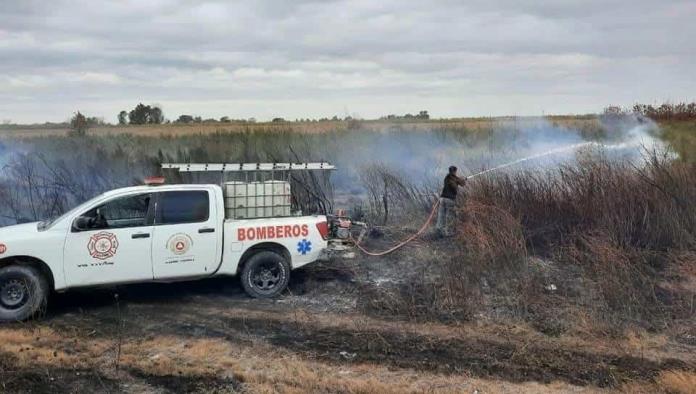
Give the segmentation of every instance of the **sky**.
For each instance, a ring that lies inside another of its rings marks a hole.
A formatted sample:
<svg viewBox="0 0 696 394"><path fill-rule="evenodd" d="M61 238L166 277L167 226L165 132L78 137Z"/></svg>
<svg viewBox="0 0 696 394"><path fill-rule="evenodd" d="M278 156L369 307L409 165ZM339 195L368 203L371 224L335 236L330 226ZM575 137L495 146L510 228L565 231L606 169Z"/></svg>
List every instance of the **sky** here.
<svg viewBox="0 0 696 394"><path fill-rule="evenodd" d="M0 122L33 123L64 121L77 111L116 123L118 111L131 109L140 102L160 105L169 120L185 113L206 118L315 118L348 115L367 119L428 110L433 117L565 114L597 113L608 105L693 101L696 90L696 1L523 0L413 1L409 0L299 1L215 1L159 0L68 1L0 0Z"/></svg>

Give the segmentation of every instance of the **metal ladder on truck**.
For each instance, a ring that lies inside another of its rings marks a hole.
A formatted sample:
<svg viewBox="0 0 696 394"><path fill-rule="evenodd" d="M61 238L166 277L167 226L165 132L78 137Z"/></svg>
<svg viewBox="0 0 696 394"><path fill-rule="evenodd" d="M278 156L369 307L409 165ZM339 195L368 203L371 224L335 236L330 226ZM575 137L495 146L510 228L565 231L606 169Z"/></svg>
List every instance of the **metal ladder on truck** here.
<svg viewBox="0 0 696 394"><path fill-rule="evenodd" d="M291 171L336 170L335 166L327 162L309 162L307 163L222 163L218 164L202 163L162 163L162 169L175 169L182 173L200 173L204 172L213 173L220 173L222 177L221 183L228 181L228 174L244 174L246 182L257 181L262 181L264 176L270 176L270 180L277 180L274 175L279 174L289 180Z"/></svg>
<svg viewBox="0 0 696 394"><path fill-rule="evenodd" d="M237 206L247 208L253 205L257 212L263 212L263 215L252 215L256 217L291 216L291 204L302 210L319 211L325 214L330 213L333 205L332 189L330 185L330 174L325 178L318 177L312 172L321 171L333 171L337 167L327 162L308 162L306 163L165 163L161 165L162 169L178 170L179 173L188 173L195 183L205 182L212 183L219 182L225 192L226 202L230 203L236 210ZM238 215L245 210L241 209L227 213L229 218L247 218L251 215ZM276 207L277 199L287 199L288 209ZM255 188L253 193L248 192L250 186ZM258 193L257 187L262 187L263 193ZM237 188L245 188L241 194ZM243 202L238 201L244 197L248 198ZM269 209L272 214L266 214ZM257 203L261 199L262 204ZM295 193L290 192L294 189Z"/></svg>

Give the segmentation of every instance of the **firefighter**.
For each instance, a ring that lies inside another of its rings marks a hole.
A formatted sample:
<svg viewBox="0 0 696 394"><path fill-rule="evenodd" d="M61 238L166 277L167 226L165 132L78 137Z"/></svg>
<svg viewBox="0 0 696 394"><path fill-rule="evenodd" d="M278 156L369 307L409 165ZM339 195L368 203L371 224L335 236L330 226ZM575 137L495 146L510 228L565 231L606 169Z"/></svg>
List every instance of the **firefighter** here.
<svg viewBox="0 0 696 394"><path fill-rule="evenodd" d="M444 186L439 201L438 216L436 226L437 231L440 236L451 236L451 226L455 216L455 202L457 195L458 187L466 185L466 179L457 176L457 166L450 166L448 174L444 179Z"/></svg>

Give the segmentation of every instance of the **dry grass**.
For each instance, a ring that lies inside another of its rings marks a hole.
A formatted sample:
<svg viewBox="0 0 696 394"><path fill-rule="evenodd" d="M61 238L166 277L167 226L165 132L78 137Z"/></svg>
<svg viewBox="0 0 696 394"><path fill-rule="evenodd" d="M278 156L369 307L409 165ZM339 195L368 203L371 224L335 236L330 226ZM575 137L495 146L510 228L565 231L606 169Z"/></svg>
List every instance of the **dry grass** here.
<svg viewBox="0 0 696 394"><path fill-rule="evenodd" d="M696 168L689 164L671 162L654 155L643 169L597 157L587 157L576 167L562 168L559 174L540 176L532 173L481 179L471 188L471 200L509 213L512 218L507 225L501 226L495 216L463 224L461 228L462 242L471 243L473 233L466 228L473 226L481 233L500 234L496 242L481 244L484 250L499 254L501 249L515 252L505 258L524 257L523 250L509 246L523 237L528 249L534 253L582 269L584 277L597 283L604 305L596 305L598 311L604 313L606 319L625 319L659 323L670 316L688 318L695 311L688 305L695 293L690 289L693 276L687 267L693 267L696 260L690 251L696 244L696 209L689 201L696 201ZM521 233L507 234L500 228L515 228L515 221ZM665 281L679 286L664 286ZM478 250L470 245L466 250Z"/></svg>
<svg viewBox="0 0 696 394"><path fill-rule="evenodd" d="M464 208L460 214L461 224L458 228L457 240L461 248L460 252L466 254L463 256L468 263L475 262L480 271L515 271L517 274L527 258L527 251L522 224L509 211L497 206L483 204L477 201L470 201Z"/></svg>
<svg viewBox="0 0 696 394"><path fill-rule="evenodd" d="M630 328L632 329L627 329L623 336L625 338L621 345L628 354L638 354L642 358L647 358L656 354L659 354L660 351L665 348L669 340L667 336L663 334L652 334L643 329L637 328Z"/></svg>
<svg viewBox="0 0 696 394"><path fill-rule="evenodd" d="M115 342L107 339L63 335L49 328L2 328L0 332L0 352L13 354L19 360L16 366L44 370L55 367L89 369L124 382L130 382L129 372L154 376L212 377L239 380L250 393L295 393L318 392L353 393L435 393L486 392L554 392L572 387L564 383L541 384L529 383L517 384L473 378L463 375L442 375L403 369L395 370L371 364L332 365L306 359L268 344L262 340L254 339L242 345L219 339L204 338L200 339L165 336L147 339L131 339L124 342L118 369L115 364ZM594 389L573 387L575 392L594 392Z"/></svg>
<svg viewBox="0 0 696 394"><path fill-rule="evenodd" d="M392 125L405 129L425 131L436 130L457 130L474 132L481 131L490 132L496 124L502 121L514 121L521 127L528 123L538 122L538 118L512 117L497 117L495 118L467 118L446 120L411 120L389 121L376 120L358 121L342 121L259 123L210 123L188 124L140 125L120 125L96 126L89 129L88 134L94 136L99 136L125 134L154 137L161 136L176 136L200 134L211 134L221 132L241 133L246 132L277 132L308 133L313 134L334 131L348 131L357 127L370 131L379 131ZM17 137L26 138L69 135L69 126L53 125L49 126L39 125L19 125L17 126L0 126L0 137ZM575 128L581 130L596 130L599 126L598 119L591 117L579 117L553 116L547 118L555 125Z"/></svg>
<svg viewBox="0 0 696 394"><path fill-rule="evenodd" d="M680 371L666 371L661 373L657 380L660 387L669 393L680 394L696 394L696 372Z"/></svg>
<svg viewBox="0 0 696 394"><path fill-rule="evenodd" d="M565 361L555 365L551 360L570 357L565 352L592 355L608 363L625 356L637 356L657 362L674 357L663 336L642 331L626 332L623 338L570 337L548 338L527 324L499 324L482 318L467 324L418 323L375 318L358 314L318 313L300 308L256 309L236 303L220 307L218 300L207 302L200 300L153 314L153 306L130 304L118 366L115 321L98 313L53 318L49 326L39 323L0 327L0 356L11 355L19 360L8 376L16 376L18 367L56 377L55 368L82 372L89 370L106 380L117 381L145 390L155 381L238 382L250 392L270 393L275 392L415 393L502 392L595 392L596 388L571 386L566 375L551 373L564 382L534 383L523 377L496 379L486 373L476 372L476 365L447 373L437 368L421 368L419 363L393 364L394 358L424 352L427 356L415 356L413 361L435 357L441 346L466 343L470 356L498 353L497 366L509 365L511 375L518 368L546 368L536 363L543 361L559 368L568 368ZM344 360L338 355L343 349L360 355L360 362ZM372 357L384 351L384 361ZM621 365L615 373L626 370L627 366ZM679 354L679 358L688 359L689 355ZM511 349L500 353L503 346ZM449 357L452 363L462 362Z"/></svg>
<svg viewBox="0 0 696 394"><path fill-rule="evenodd" d="M79 362L79 359L61 347L53 347L58 343L62 342L63 338L53 330L48 328L39 328L37 329L4 329L0 330L0 350L15 355L19 366L29 366L35 364L49 364L53 363L68 364L74 364Z"/></svg>
<svg viewBox="0 0 696 394"><path fill-rule="evenodd" d="M672 161L655 153L641 168L588 153L577 166L565 167L552 174L526 173L479 178L469 186L466 204L461 207L456 242L438 246L442 253L433 253L421 262L427 274L410 276L397 288L366 288L364 298L369 300L368 310L420 320L467 320L479 313L492 313L501 318L521 318L548 335L560 335L567 331L621 337L627 327L641 327L656 331L692 319L696 310L696 257L693 253L696 242L696 184L696 167L692 164ZM652 346L640 338L632 338L634 349L644 353Z"/></svg>

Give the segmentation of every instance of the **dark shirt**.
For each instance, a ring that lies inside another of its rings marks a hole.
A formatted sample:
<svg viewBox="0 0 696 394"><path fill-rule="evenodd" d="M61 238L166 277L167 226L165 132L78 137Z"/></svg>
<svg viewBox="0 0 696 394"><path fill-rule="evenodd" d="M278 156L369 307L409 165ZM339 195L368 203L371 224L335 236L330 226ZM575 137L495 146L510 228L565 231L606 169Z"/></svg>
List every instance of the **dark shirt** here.
<svg viewBox="0 0 696 394"><path fill-rule="evenodd" d="M451 199L453 200L457 198L458 186L463 186L466 181L464 178L460 178L453 174L448 174L444 180L444 186L440 197Z"/></svg>

